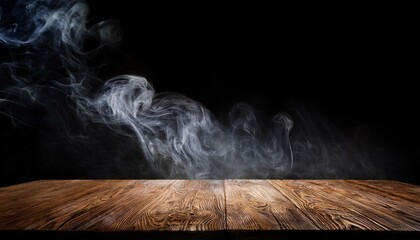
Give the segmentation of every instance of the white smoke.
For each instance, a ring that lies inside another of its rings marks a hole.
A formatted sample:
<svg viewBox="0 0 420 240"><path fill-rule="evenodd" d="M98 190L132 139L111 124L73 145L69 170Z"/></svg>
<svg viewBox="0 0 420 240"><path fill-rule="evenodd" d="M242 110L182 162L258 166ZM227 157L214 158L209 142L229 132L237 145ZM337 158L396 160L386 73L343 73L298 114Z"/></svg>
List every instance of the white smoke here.
<svg viewBox="0 0 420 240"><path fill-rule="evenodd" d="M260 131L252 110L247 105L238 105L230 114L230 126L224 126L218 122L208 109L199 103L187 97L173 93L156 94L149 82L143 77L128 75L123 75L107 81L99 96L91 100L88 107L91 111L87 112L93 120L106 124L115 131L125 134L133 134L137 137L139 144L150 166L162 176L173 177L207 178L211 175L234 177L245 177L246 171L255 171L254 176L261 177L275 176L279 177L283 176L290 171L293 160L290 148L289 134L292 124L291 118L284 114L279 114L273 120L273 133L271 138L264 139ZM124 130L127 126L129 131Z"/></svg>
<svg viewBox="0 0 420 240"><path fill-rule="evenodd" d="M309 145L294 143L294 149L298 149L300 167L294 167L293 152L289 134L294 123L288 114L281 113L273 117L271 121L261 121L247 104L237 104L229 114L229 123L223 124L203 105L185 96L175 93L157 93L150 83L144 77L132 75L123 75L104 81L96 77L93 69L86 64L86 59L97 53L101 48L112 45L121 40L116 22L112 21L102 22L87 28L88 5L83 1L45 0L20 0L16 2L11 1L7 7L11 9L10 13L3 12L0 24L0 43L10 50L11 60L1 63L1 86L0 104L4 104L2 112L16 119L25 118L13 110L17 104L27 108L41 106L47 110L50 117L70 139L75 135L72 121L80 121L76 133L91 123L104 125L109 129L121 135L135 138L143 156L138 156L139 163L145 160L156 176L170 178L280 178L288 176L299 176L297 169L303 172L310 168L309 162L314 161L314 151L308 151L323 143L314 143L309 139L304 139ZM323 160L319 158L317 163L332 161L327 153L330 149L320 149ZM98 43L97 47L88 49L84 46L88 41ZM346 166L331 164L337 168L342 169ZM332 150L342 152L348 151L343 149Z"/></svg>

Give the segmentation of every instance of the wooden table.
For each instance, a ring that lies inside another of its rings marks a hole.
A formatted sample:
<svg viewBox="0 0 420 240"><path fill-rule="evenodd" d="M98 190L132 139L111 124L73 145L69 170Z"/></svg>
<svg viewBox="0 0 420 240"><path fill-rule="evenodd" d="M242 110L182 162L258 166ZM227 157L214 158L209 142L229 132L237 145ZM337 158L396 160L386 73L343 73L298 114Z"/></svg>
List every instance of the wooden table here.
<svg viewBox="0 0 420 240"><path fill-rule="evenodd" d="M313 236L318 233L325 237L348 236L352 238L361 234L400 238L411 237L420 239L420 187L395 181L373 180L43 180L0 188L0 234L37 234L41 237L46 235L61 238L67 234L84 234L83 236L106 237L143 236L162 239L183 238L257 238L298 237Z"/></svg>

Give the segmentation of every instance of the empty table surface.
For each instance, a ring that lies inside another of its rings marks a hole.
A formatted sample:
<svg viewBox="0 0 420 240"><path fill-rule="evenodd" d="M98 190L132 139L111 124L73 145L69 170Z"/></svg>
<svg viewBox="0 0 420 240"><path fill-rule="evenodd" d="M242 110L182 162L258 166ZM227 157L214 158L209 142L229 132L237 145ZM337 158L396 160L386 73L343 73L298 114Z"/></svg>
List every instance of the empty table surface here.
<svg viewBox="0 0 420 240"><path fill-rule="evenodd" d="M37 230L42 231L86 231L90 232L153 231L168 231L172 232L185 231L288 231L298 230L311 231L363 230L374 231L397 231L420 232L420 186L385 180L233 180L43 180L9 186L0 188L0 230L11 231Z"/></svg>

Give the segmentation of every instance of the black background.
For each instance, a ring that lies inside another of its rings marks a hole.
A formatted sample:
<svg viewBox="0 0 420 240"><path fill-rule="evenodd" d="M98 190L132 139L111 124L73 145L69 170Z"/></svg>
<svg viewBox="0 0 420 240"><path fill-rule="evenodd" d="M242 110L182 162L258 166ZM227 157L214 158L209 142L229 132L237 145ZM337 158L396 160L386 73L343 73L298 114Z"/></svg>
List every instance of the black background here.
<svg viewBox="0 0 420 240"><path fill-rule="evenodd" d="M143 75L150 80L158 92L167 91L179 92L201 102L218 116L222 116L235 102L244 102L269 115L286 110L291 102L301 102L317 110L346 131L350 131L360 125L368 126L374 138L398 158L384 164L388 170L388 178L419 184L420 131L418 111L418 68L419 60L418 17L413 6L400 4L392 5L336 1L325 3L295 1L291 3L266 6L252 4L232 6L204 4L196 5L152 5L137 1L88 1L90 8L89 25L108 19L114 19L120 21L122 36L120 48L123 53L118 60L99 72L101 77L108 78L118 74L127 73ZM2 170L7 179L3 179L3 184L39 178L68 178L79 176L73 173L50 174L55 170L33 164L21 163L17 165L10 163ZM37 144L36 133L30 133L32 138L23 142L16 135L6 117L2 116L3 139L11 144L30 146L27 155L23 153L18 158L36 158L36 148ZM4 150L8 155L14 151Z"/></svg>

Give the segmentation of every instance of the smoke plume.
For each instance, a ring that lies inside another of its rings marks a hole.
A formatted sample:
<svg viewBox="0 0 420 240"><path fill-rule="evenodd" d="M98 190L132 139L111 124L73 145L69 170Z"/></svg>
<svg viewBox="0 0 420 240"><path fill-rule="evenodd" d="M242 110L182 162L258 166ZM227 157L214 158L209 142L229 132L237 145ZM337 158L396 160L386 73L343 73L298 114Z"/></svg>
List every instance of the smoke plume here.
<svg viewBox="0 0 420 240"><path fill-rule="evenodd" d="M90 65L90 61L102 51L117 45L121 39L117 21L106 21L92 25L88 20L89 7L84 1L44 0L20 0L1 3L0 16L0 43L7 54L0 66L0 113L9 116L15 127L28 125L43 129L48 135L47 142L60 142L55 147L67 148L68 157L82 165L97 165L96 175L103 176L100 169L109 164L127 174L117 175L128 177L194 178L274 178L297 177L359 177L374 176L366 154L318 115L312 115L302 107L295 108L290 115L282 112L269 119L259 116L248 104L240 103L232 107L226 123L220 122L205 106L181 94L156 92L151 83L144 77L126 74L102 80L96 74L100 64ZM46 148L51 149L51 144L46 143Z"/></svg>

